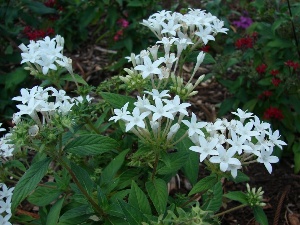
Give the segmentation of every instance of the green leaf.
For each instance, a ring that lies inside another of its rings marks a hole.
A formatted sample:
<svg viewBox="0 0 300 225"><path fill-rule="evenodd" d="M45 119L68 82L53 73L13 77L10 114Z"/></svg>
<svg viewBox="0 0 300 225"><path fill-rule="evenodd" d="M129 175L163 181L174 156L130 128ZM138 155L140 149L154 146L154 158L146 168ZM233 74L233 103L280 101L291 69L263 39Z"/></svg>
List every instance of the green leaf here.
<svg viewBox="0 0 300 225"><path fill-rule="evenodd" d="M252 112L256 105L258 101L258 98L256 98L251 100L250 100L244 104L243 108L244 110L248 110L248 111Z"/></svg>
<svg viewBox="0 0 300 225"><path fill-rule="evenodd" d="M55 183L46 183L47 186L38 187L28 198L28 201L33 204L39 206L45 206L49 204L59 197L61 195L62 191L57 189ZM52 187L54 188L51 188Z"/></svg>
<svg viewBox="0 0 300 225"><path fill-rule="evenodd" d="M234 191L230 192L226 194L224 194L225 197L232 200L240 202L243 204L247 204L248 203L247 199L247 195L244 193L240 191Z"/></svg>
<svg viewBox="0 0 300 225"><path fill-rule="evenodd" d="M58 220L62 206L64 201L64 197L61 198L57 201L55 203L51 208L47 217L47 220L46 225L57 225Z"/></svg>
<svg viewBox="0 0 300 225"><path fill-rule="evenodd" d="M175 173L185 164L187 159L188 159L188 154L186 154L186 149L185 151L181 151L173 153L167 153L162 155L162 160L164 165L157 169L157 173L163 175L165 175Z"/></svg>
<svg viewBox="0 0 300 225"><path fill-rule="evenodd" d="M33 13L41 15L46 14L51 14L56 13L56 10L52 8L47 7L41 2L29 0L23 0L23 3L26 4L26 5Z"/></svg>
<svg viewBox="0 0 300 225"><path fill-rule="evenodd" d="M58 225L70 225L79 224L83 222L86 222L91 215L91 211L87 205L80 205L82 206L72 208L64 213L59 219Z"/></svg>
<svg viewBox="0 0 300 225"><path fill-rule="evenodd" d="M251 180L250 179L247 175L238 170L237 173L237 177L235 178L233 178L233 180L235 183L239 183L247 181Z"/></svg>
<svg viewBox="0 0 300 225"><path fill-rule="evenodd" d="M219 117L224 115L230 111L232 108L233 110L233 104L235 103L235 99L233 98L228 98L226 99L222 102L219 110L218 111L218 115Z"/></svg>
<svg viewBox="0 0 300 225"><path fill-rule="evenodd" d="M129 102L128 109L130 111L132 111L134 107L134 104L133 104L136 100L134 98L127 96L111 93L105 92L101 92L100 94L103 98L106 101L110 104L115 108L119 109L123 107L127 102Z"/></svg>
<svg viewBox="0 0 300 225"><path fill-rule="evenodd" d="M258 81L258 84L262 86L270 86L271 84L271 78L269 77L267 77Z"/></svg>
<svg viewBox="0 0 300 225"><path fill-rule="evenodd" d="M102 174L101 175L101 185L106 184L110 184L114 178L117 172L121 167L122 166L125 159L126 154L128 153L129 149L125 150L123 150L120 154L113 159L112 160L103 170Z"/></svg>
<svg viewBox="0 0 300 225"><path fill-rule="evenodd" d="M257 206L256 205L253 209L254 216L257 222L261 225L268 225L268 220L266 215L261 207Z"/></svg>
<svg viewBox="0 0 300 225"><path fill-rule="evenodd" d="M135 182L136 181L132 180L131 191L129 196L128 203L137 209L139 209L142 213L150 215L152 214L151 212L151 208L149 204L149 202L146 195L138 186Z"/></svg>
<svg viewBox="0 0 300 225"><path fill-rule="evenodd" d="M151 181L146 182L146 189L150 198L153 203L155 208L159 215L164 213L166 209L168 196L168 192L167 185L165 181L161 179L154 179Z"/></svg>
<svg viewBox="0 0 300 225"><path fill-rule="evenodd" d="M219 180L214 186L212 190L212 193L207 195L209 196L206 198L208 199L204 198L205 203L202 206L202 208L206 211L211 211L215 212L219 210L222 204L222 198L223 192L222 188L222 184Z"/></svg>
<svg viewBox="0 0 300 225"><path fill-rule="evenodd" d="M71 168L76 177L79 182L89 194L92 192L94 186L94 182L92 181L88 172L82 168L71 161L70 162Z"/></svg>
<svg viewBox="0 0 300 225"><path fill-rule="evenodd" d="M43 160L35 163L31 165L31 166L18 182L14 190L14 193L12 199L12 204L11 206L13 212L21 202L22 201L34 190L38 183L39 183L46 173L48 169L48 167L51 161L51 158L47 158Z"/></svg>
<svg viewBox="0 0 300 225"><path fill-rule="evenodd" d="M137 209L133 207L129 204L124 202L125 201L118 200L119 205L120 205L125 217L127 222L131 225L139 225L143 222L147 222L147 218Z"/></svg>
<svg viewBox="0 0 300 225"><path fill-rule="evenodd" d="M198 182L195 185L189 193L188 195L191 196L191 195L205 191L213 187L217 182L218 181L216 176L213 174L211 175L206 177L202 179Z"/></svg>
<svg viewBox="0 0 300 225"><path fill-rule="evenodd" d="M74 79L75 77L76 82L79 83L86 85L88 85L86 81L79 75L77 74L73 74L74 77L73 79L72 75L70 74L68 74L63 76L62 75L61 80L62 80L74 82Z"/></svg>
<svg viewBox="0 0 300 225"><path fill-rule="evenodd" d="M1 75L0 84L4 84L5 85L4 89L7 90L15 90L17 86L25 80L28 76L28 72L22 67L20 67L7 74Z"/></svg>
<svg viewBox="0 0 300 225"><path fill-rule="evenodd" d="M96 134L85 134L87 135L82 135L78 137L77 137L67 144L64 149L65 151L83 156L93 155L97 155L113 150L118 147L118 142L115 140L109 137Z"/></svg>
<svg viewBox="0 0 300 225"><path fill-rule="evenodd" d="M196 182L197 182L199 169L199 154L188 149L195 144L189 139L191 138L186 137L176 145L176 149L177 147L178 151L183 152L187 155L187 158L182 168L182 170L184 174L193 186ZM176 138L179 138L183 136L186 131L187 130L181 129L179 129L176 135Z"/></svg>

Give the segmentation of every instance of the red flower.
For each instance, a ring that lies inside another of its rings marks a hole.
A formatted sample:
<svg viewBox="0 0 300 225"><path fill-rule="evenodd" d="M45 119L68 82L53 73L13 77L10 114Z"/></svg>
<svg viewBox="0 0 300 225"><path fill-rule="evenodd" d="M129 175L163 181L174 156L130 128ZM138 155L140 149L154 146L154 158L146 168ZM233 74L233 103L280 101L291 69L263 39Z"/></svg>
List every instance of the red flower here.
<svg viewBox="0 0 300 225"><path fill-rule="evenodd" d="M282 81L278 78L273 78L272 80L272 84L277 87L281 82Z"/></svg>
<svg viewBox="0 0 300 225"><path fill-rule="evenodd" d="M237 40L235 43L236 48L241 49L253 48L253 39L250 37L245 37L247 38L242 38Z"/></svg>
<svg viewBox="0 0 300 225"><path fill-rule="evenodd" d="M297 70L300 66L298 62L294 62L290 60L289 60L284 63L284 64L288 66L294 68L292 69Z"/></svg>
<svg viewBox="0 0 300 225"><path fill-rule="evenodd" d="M264 119L275 119L282 120L284 117L281 111L282 110L277 109L279 108L273 107L269 107L264 113Z"/></svg>
<svg viewBox="0 0 300 225"><path fill-rule="evenodd" d="M270 71L270 74L274 76L278 75L279 73L279 71L274 69Z"/></svg>
<svg viewBox="0 0 300 225"><path fill-rule="evenodd" d="M256 69L256 71L260 74L262 74L266 72L267 65L263 64L259 65Z"/></svg>
<svg viewBox="0 0 300 225"><path fill-rule="evenodd" d="M268 98L274 94L270 91L268 90L265 91L257 97L260 99L264 99L263 100Z"/></svg>
<svg viewBox="0 0 300 225"><path fill-rule="evenodd" d="M43 38L47 36L54 35L55 33L53 28L48 28L46 31L42 30L33 30L35 29L29 26L26 26L23 31L23 32L27 37L30 40L35 40Z"/></svg>

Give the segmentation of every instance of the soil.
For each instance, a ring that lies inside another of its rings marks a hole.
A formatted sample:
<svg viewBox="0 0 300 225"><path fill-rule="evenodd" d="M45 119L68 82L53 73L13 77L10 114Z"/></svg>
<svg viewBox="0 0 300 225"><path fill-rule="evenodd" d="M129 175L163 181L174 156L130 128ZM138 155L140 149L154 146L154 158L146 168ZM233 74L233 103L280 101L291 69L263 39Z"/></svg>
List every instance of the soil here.
<svg viewBox="0 0 300 225"><path fill-rule="evenodd" d="M273 171L270 175L262 164L253 164L247 167L243 172L250 177L249 183L251 187L261 187L264 191L264 200L266 204L263 211L266 213L269 223L275 225L300 225L300 175L294 174L293 169L293 160L291 156L281 158L280 163L273 165ZM74 62L75 71L82 75L91 85L96 86L104 80L116 74L105 69L109 64L108 58L109 54L116 54L105 49L105 46L98 46L90 45L77 52L72 58ZM214 79L210 79L199 85L198 89L199 93L191 99L191 110L199 116L202 120L213 121L217 118L218 105L228 96L228 92L219 84ZM246 207L227 214L222 219L222 225L256 225L251 209ZM224 185L224 192L236 190L246 190L246 183L237 184L227 181ZM225 210L238 205L233 202L227 202L220 211ZM209 72L210 68L199 68L198 75Z"/></svg>

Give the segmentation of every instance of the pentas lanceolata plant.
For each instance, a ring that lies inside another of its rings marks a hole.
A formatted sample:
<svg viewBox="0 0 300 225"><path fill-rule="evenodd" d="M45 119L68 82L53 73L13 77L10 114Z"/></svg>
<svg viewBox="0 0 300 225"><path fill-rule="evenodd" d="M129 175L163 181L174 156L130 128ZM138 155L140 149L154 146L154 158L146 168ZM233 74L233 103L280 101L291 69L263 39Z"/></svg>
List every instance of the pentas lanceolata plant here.
<svg viewBox="0 0 300 225"><path fill-rule="evenodd" d="M155 45L137 55L132 54L129 58L133 67L125 70L129 75L121 78L132 91L138 94L135 98L118 93L102 92L97 96L89 97L93 89L74 75L70 59L63 56L63 38L59 36L19 46L22 50L22 63L27 63L26 69L38 78L43 78L43 85L21 90L21 95L13 98L19 111L14 114L12 120L14 126L0 140L0 150L2 162L1 182L5 181L0 192L1 218L4 224L11 224L8 221L54 224L175 224L219 224L218 218L228 212L247 206L252 207L256 218L261 224L267 224L266 217L263 211L263 190L247 187L247 191L223 193L222 180L227 179L237 182L247 181L248 177L242 171L250 163L263 163L270 174L272 170L272 164L278 162L278 158L272 155L274 147L282 148L286 143L280 140L279 130L272 131L270 124L262 121L250 112L239 109L232 113L237 119L218 119L214 122L198 121L196 114L190 111L189 97L197 94L196 87L203 80L204 74L193 81L199 67L205 60L206 54L195 50L214 38L219 32L226 33L223 22L205 11L190 9L187 14L173 13L166 11L157 12L142 22L155 33L159 40ZM182 174L189 184L184 193L172 194L167 186L172 177ZM77 97L72 97L61 88L65 79L60 69L72 76L77 85ZM182 68L188 57L194 54L194 69L186 81ZM25 199L31 204L39 207L39 217L34 212L23 214L22 203ZM243 204L231 209L222 208L223 196ZM210 175L199 179L199 163L205 163Z"/></svg>

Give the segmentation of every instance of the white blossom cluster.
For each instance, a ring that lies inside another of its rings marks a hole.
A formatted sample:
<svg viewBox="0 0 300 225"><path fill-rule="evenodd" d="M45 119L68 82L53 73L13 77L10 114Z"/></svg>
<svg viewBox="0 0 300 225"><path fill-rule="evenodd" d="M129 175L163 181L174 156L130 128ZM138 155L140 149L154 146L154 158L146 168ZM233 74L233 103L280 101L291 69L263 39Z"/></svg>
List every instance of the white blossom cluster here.
<svg viewBox="0 0 300 225"><path fill-rule="evenodd" d="M42 72L45 76L50 70L57 70L59 66L67 69L70 74L73 74L72 63L71 59L63 55L64 42L64 38L59 35L55 35L57 37L50 39L49 35L42 40L35 41L31 40L27 46L22 43L19 47L22 51L21 55L22 59L21 64L26 63L30 67L24 68L30 70L32 75L35 75Z"/></svg>
<svg viewBox="0 0 300 225"><path fill-rule="evenodd" d="M203 80L202 76L193 84L191 83L194 76L204 59L205 55L203 51L198 52L197 60L190 78L188 82L185 85L183 79L179 74L175 75L178 68L179 62L182 58L183 52L187 49L190 51L200 45L207 44L209 40L215 40L214 36L218 33L226 33L227 28L223 28L224 22L219 20L218 18L200 9L189 9L188 14L183 14L176 12L165 11L165 10L158 12L150 16L148 20L143 20L142 24L146 26L155 33L159 40L155 45L150 47L146 50L142 50L138 56L132 53L130 57L126 57L128 62L132 62L133 67L130 69L123 69L129 74L125 77L119 77L128 85L140 82L135 78L141 75L143 79L150 78L152 81L152 88L157 89L162 84L163 80L168 81L170 76L172 79L174 89L173 92L189 97L197 94L197 91L193 91L198 84ZM160 48L163 48L164 54L163 56L158 58L158 52ZM159 80L157 85L154 81L155 78Z"/></svg>
<svg viewBox="0 0 300 225"><path fill-rule="evenodd" d="M18 124L22 115L29 115L36 123L38 127L34 128L36 130L44 124L51 121L51 117L56 113L58 113L62 115L66 115L70 111L74 104L84 101L82 96L72 98L67 96L65 90L56 90L55 88L51 87L44 88L39 86L34 86L33 88L29 89L22 88L20 92L21 92L21 96L14 97L12 100L19 101L23 103L15 106L21 111L14 114L13 119L13 123ZM86 96L87 101L91 101L92 97ZM33 135L36 132L32 131Z"/></svg>
<svg viewBox="0 0 300 225"><path fill-rule="evenodd" d="M0 224L3 225L11 225L11 223L9 221L12 215L11 210L11 201L13 193L14 187L10 188L7 187L4 183L0 183Z"/></svg>
<svg viewBox="0 0 300 225"><path fill-rule="evenodd" d="M193 113L191 121L183 120L182 122L188 126L188 130L189 136L195 146L190 147L190 150L200 153L200 162L207 159L212 163L216 163L220 165L220 170L224 172L229 171L233 177L237 177L237 170L242 168L242 165L246 165L254 162L263 163L270 174L272 171L271 163L276 163L279 161L278 157L272 155L274 146L278 146L281 150L286 143L279 139L280 137L278 129L274 132L272 131L269 123L261 122L258 117L239 109L234 114L238 116L240 120L234 120L229 121L226 119L218 119L213 123L196 121L196 117Z"/></svg>
<svg viewBox="0 0 300 225"><path fill-rule="evenodd" d="M7 133L2 137L0 139L0 157L7 158L7 157L11 157L13 155L12 153L14 149L14 145L10 143L10 139L11 133ZM1 128L2 124L1 122L0 125L0 132L4 131L5 133L6 129L5 128Z"/></svg>
<svg viewBox="0 0 300 225"><path fill-rule="evenodd" d="M209 40L215 40L214 36L218 33L226 33L228 29L223 27L225 23L214 16L210 13L206 13L206 10L196 9L190 9L186 14L182 14L177 12L173 12L164 10L153 14L147 20L143 20L142 24L146 26L161 40L164 38L174 37L178 37L180 39L178 41L183 43L194 42L192 43L202 42L206 45Z"/></svg>
<svg viewBox="0 0 300 225"><path fill-rule="evenodd" d="M170 144L173 145L172 141L175 135L180 127L181 121L183 117L188 115L187 108L191 105L188 103L180 103L180 99L179 96L176 96L172 99L168 99L171 97L168 93L168 89L160 92L154 88L151 92L145 91L148 95L148 99L145 95L142 97L137 96L138 100L134 103L135 107L132 112L127 110L129 103L127 103L120 109L114 109L115 116L112 117L108 120L113 120L116 122L119 120L124 121L126 126L126 132L130 131L137 135L143 142L157 146L158 145L169 146ZM178 116L177 120L174 119ZM162 126L163 123L166 126Z"/></svg>

